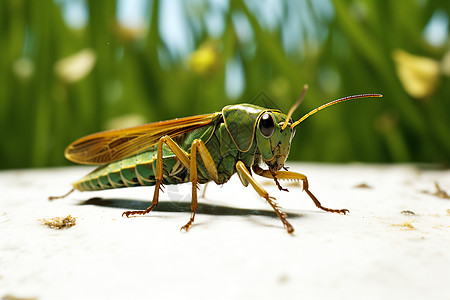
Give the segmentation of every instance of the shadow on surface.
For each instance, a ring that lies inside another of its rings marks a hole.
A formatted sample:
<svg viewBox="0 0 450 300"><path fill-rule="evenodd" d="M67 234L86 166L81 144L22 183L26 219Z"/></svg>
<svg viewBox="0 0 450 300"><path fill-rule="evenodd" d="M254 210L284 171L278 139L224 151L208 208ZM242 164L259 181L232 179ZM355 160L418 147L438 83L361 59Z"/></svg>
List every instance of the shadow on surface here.
<svg viewBox="0 0 450 300"><path fill-rule="evenodd" d="M248 215L265 216L278 218L274 211L266 210L249 209L241 208L236 208L202 203L198 203L197 214L218 215L246 216ZM144 210L151 205L150 201L115 199L107 199L96 197L79 203L79 205L93 205L107 207L122 208L128 210ZM160 201L153 211L168 212L191 212L190 202ZM302 217L302 214L290 213L289 212L288 217L293 218Z"/></svg>

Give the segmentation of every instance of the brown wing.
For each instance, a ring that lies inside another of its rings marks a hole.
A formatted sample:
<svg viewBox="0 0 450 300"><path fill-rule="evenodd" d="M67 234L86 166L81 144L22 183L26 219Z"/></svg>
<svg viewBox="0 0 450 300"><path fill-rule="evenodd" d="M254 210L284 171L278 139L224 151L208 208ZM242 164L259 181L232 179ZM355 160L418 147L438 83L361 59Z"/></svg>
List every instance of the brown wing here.
<svg viewBox="0 0 450 300"><path fill-rule="evenodd" d="M161 137L167 135L173 138L174 137L192 130L212 123L213 119L220 113L214 113L170 120L166 121L152 123L125 129L113 130L96 133L80 138L68 146L65 151L66 158L76 163L85 164L105 164L119 160L144 151L157 143Z"/></svg>

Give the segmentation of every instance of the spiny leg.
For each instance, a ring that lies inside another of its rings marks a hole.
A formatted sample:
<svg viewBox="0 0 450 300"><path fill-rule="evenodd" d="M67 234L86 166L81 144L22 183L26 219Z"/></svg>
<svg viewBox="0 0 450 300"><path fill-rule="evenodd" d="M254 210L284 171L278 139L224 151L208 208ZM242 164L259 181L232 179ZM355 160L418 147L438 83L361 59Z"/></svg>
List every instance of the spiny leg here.
<svg viewBox="0 0 450 300"><path fill-rule="evenodd" d="M182 162L185 167L189 169L189 159L185 152L168 136L163 136L158 142L157 149L157 153L156 172L155 177L156 181L152 205L145 210L135 211L125 211L122 215L128 217L131 215L144 215L152 211L157 205L159 201L159 192L165 186L162 184L163 174L163 155L162 151L163 143L166 143L167 145L176 156Z"/></svg>
<svg viewBox="0 0 450 300"><path fill-rule="evenodd" d="M271 206L274 210L281 221L286 228L288 233L293 233L294 229L290 223L286 219L286 213L282 212L280 208L275 201L276 199L268 194L262 187L259 183L257 183L245 166L243 162L239 161L236 164L237 172L242 176L250 183L251 183L253 187L260 196L266 199Z"/></svg>
<svg viewBox="0 0 450 300"><path fill-rule="evenodd" d="M350 211L347 209L333 209L322 206L318 200L309 190L309 186L308 181L306 176L302 174L290 171L279 171L275 173L276 178L281 179L285 179L302 180L303 184L303 189L309 196L313 201L316 206L320 209L328 212L344 214L344 215ZM264 170L258 166L253 167L254 172L259 175L268 178L273 178L273 174L268 170Z"/></svg>
<svg viewBox="0 0 450 300"><path fill-rule="evenodd" d="M155 190L154 195L151 206L144 210L134 211L126 211L122 214L122 218L124 216L128 217L131 215L144 215L150 213L157 205L159 201L159 192L160 190L163 191L162 187L164 187L164 186L161 182L157 181L155 186Z"/></svg>
<svg viewBox="0 0 450 300"><path fill-rule="evenodd" d="M290 191L286 188L283 188L279 182L276 176L276 174L271 172L271 174L275 182L275 183L280 191L284 191L288 192Z"/></svg>
<svg viewBox="0 0 450 300"><path fill-rule="evenodd" d="M192 213L189 221L180 230L188 231L190 227L194 221L196 211L198 207L197 195L198 183L197 157L197 151L198 151L210 177L216 182L218 182L218 175L216 167L213 159L211 155L207 149L203 141L198 139L193 141L191 148L190 165L189 169L190 171L190 180L192 183L191 211Z"/></svg>

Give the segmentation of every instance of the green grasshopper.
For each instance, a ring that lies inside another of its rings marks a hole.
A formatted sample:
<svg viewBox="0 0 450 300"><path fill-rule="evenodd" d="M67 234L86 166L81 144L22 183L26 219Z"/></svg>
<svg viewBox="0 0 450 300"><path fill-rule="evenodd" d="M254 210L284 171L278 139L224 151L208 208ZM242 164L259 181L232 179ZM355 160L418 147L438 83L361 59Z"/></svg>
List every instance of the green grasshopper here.
<svg viewBox="0 0 450 300"><path fill-rule="evenodd" d="M126 211L121 216L144 215L152 211L158 204L160 191L166 185L192 182L191 215L189 221L180 229L187 231L193 223L198 205L197 196L198 185L212 181L218 184L225 184L236 172L244 186L251 184L258 194L268 202L286 228L288 233L292 233L294 229L276 202L252 176L252 171L259 176L273 179L280 190L286 190L279 184L278 179L302 180L303 188L318 208L328 212L346 214L348 209L332 209L324 207L309 190L308 177L299 173L288 171L284 166L290 150L290 145L295 133L295 127L311 115L327 107L347 100L371 97L382 97L378 94L362 94L338 99L323 105L311 111L295 122L290 117L302 101L307 88L306 85L301 95L286 115L277 109L269 109L249 104L228 105L219 112L153 123L125 129L106 131L93 134L80 138L68 146L65 152L66 158L76 163L102 165L72 185L73 189L62 197L50 197L50 199L63 198L75 190L90 191L139 186L155 186L152 204L144 211ZM268 166L267 170L260 167L262 161Z"/></svg>

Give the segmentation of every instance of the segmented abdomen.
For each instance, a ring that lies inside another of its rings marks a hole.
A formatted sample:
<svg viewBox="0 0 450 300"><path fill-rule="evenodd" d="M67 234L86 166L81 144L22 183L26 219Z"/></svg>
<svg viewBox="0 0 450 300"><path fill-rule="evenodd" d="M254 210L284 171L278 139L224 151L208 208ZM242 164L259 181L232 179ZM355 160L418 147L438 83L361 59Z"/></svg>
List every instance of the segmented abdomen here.
<svg viewBox="0 0 450 300"><path fill-rule="evenodd" d="M80 191L91 191L118 188L140 186L151 186L155 185L156 159L156 151L148 151L98 168L78 181L73 184L74 188ZM175 156L168 153L170 155L164 155L163 184L175 184L189 182L189 174L187 170Z"/></svg>

